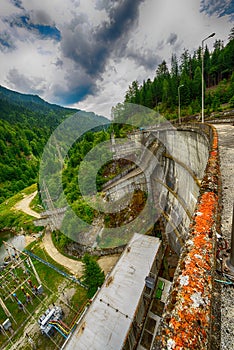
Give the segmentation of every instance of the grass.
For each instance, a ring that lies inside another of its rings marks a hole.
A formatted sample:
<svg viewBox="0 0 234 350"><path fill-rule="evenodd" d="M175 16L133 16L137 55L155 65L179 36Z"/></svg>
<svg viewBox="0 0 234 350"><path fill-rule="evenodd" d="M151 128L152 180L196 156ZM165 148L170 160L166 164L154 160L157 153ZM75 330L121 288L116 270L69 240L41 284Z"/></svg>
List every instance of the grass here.
<svg viewBox="0 0 234 350"><path fill-rule="evenodd" d="M1 231L0 240L0 246L2 245L3 241L6 241L13 236L13 233L9 231L3 231L2 233Z"/></svg>
<svg viewBox="0 0 234 350"><path fill-rule="evenodd" d="M10 316L12 324L12 328L15 330L19 329L19 332L17 336L19 336L21 327L28 318L31 319L36 310L44 304L46 300L53 293L46 291L43 295L37 296L33 296L30 285L29 286L28 279L32 280L32 284L38 286L39 284L34 274L32 269L27 262L27 259L24 258L24 263L19 265L16 269L11 269L11 265L7 266L1 273L2 280L1 283L1 296L4 301L5 305L13 317L15 321L15 323ZM26 304L26 297L21 288L18 288L22 283L25 291L25 292L29 293L32 299L33 304L30 303ZM16 292L17 299L21 301L25 306L25 312L19 309L16 299L11 295ZM5 314L2 308L0 308L0 323L3 323L9 316ZM3 335L0 335L0 346L7 340ZM28 269L26 274L25 269ZM24 270L23 265L25 268Z"/></svg>
<svg viewBox="0 0 234 350"><path fill-rule="evenodd" d="M33 297L33 305L29 303L26 306L27 312L20 311L15 300L13 302L9 297L5 302L8 309L12 314L16 321L17 325L12 322L13 329L19 328L18 334L13 337L13 343L23 335L24 321L27 320L29 313L33 314L27 322L35 323L39 316L53 303L55 303L63 308L65 312L65 316L63 321L70 325L72 321L84 304L88 301L86 290L77 284L65 278L57 272L44 264L32 258L34 266L40 278L44 290L44 294L37 297ZM54 343L47 337L40 334L39 327L34 326L34 330L36 329L30 336L35 342L37 348L51 350L56 348ZM43 248L42 249L39 242L32 242L27 248L27 250L31 250L34 254L51 263L64 272L69 272L63 267L50 258ZM2 289L0 290L2 298L7 297L7 294L11 294L20 282L16 282L16 277L9 273L7 279L4 277L4 284L8 283L8 291ZM14 271L15 275L17 274L18 281L23 281L26 276L21 265L16 269ZM65 339L61 335L56 332L52 339L57 343L61 345ZM34 284L39 285L31 269L26 262L25 264L30 274L30 278ZM18 298L24 303L25 301L25 295L19 288L16 292ZM0 323L4 322L7 317L1 307L0 310ZM6 342L7 338L0 333L0 347ZM30 344L22 346L23 348L18 347L18 350L22 349L26 350L31 348ZM32 295L27 283L25 283L25 289ZM70 308L61 301L61 299L68 301ZM2 274L8 272L9 266L0 273ZM69 297L69 290L73 291L72 295ZM8 345L4 348L7 349ZM62 297L67 295L68 297Z"/></svg>
<svg viewBox="0 0 234 350"><path fill-rule="evenodd" d="M38 213L40 213L44 211L45 210L42 205L39 197L38 192L31 202L29 206L30 206L31 209Z"/></svg>
<svg viewBox="0 0 234 350"><path fill-rule="evenodd" d="M41 248L40 242L32 242L35 243L27 247L27 250L33 251L31 252L36 255L42 259L50 263L62 271L67 273L70 274L70 273L66 268L59 264L55 261L47 254L45 249L42 246ZM41 275L48 274L48 268L44 268L47 266L42 264L37 260L34 260L33 258L34 264L39 265L40 272L37 272L43 274ZM53 270L51 270L55 272L57 271ZM49 281L49 277L48 275L48 279ZM47 280L46 276L45 279L46 280Z"/></svg>
<svg viewBox="0 0 234 350"><path fill-rule="evenodd" d="M37 187L35 183L21 191L17 194L0 204L0 230L10 229L15 232L20 232L22 228L25 231L29 233L35 232L39 232L41 229L41 227L35 227L33 223L34 218L26 214L21 211L15 210L14 207L18 202L24 198L24 195L28 195L36 191Z"/></svg>

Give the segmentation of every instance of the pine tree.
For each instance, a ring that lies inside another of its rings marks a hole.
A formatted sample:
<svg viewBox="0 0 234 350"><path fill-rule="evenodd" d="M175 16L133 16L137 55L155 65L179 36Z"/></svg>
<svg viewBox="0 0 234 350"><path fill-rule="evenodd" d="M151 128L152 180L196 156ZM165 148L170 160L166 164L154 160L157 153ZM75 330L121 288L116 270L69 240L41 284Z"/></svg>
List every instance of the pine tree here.
<svg viewBox="0 0 234 350"><path fill-rule="evenodd" d="M104 273L101 269L97 262L96 263L95 258L87 254L85 254L82 260L84 264L84 272L83 277L82 279L84 284L88 287L88 291L87 294L88 298L92 298L94 294L95 294L97 290L103 283L105 279Z"/></svg>
<svg viewBox="0 0 234 350"><path fill-rule="evenodd" d="M234 38L234 27L232 27L232 28L229 35L228 40L229 38L229 42L233 40Z"/></svg>

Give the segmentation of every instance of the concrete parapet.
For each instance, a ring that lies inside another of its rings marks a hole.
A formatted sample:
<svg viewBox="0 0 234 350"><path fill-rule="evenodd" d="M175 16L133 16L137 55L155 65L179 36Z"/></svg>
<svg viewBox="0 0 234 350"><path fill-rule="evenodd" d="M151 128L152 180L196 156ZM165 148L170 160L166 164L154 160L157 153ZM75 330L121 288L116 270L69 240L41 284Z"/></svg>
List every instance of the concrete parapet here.
<svg viewBox="0 0 234 350"><path fill-rule="evenodd" d="M210 339L212 327L212 303L213 277L216 265L216 245L217 237L216 233L220 231L220 210L221 188L217 132L212 126L205 124L197 124L194 128L202 128L208 136L210 141L210 151L204 177L201 183L200 193L189 231L189 238L185 244L181 253L177 269L174 277L172 289L163 314L162 321L157 337L156 349L178 349L211 349L211 344Z"/></svg>

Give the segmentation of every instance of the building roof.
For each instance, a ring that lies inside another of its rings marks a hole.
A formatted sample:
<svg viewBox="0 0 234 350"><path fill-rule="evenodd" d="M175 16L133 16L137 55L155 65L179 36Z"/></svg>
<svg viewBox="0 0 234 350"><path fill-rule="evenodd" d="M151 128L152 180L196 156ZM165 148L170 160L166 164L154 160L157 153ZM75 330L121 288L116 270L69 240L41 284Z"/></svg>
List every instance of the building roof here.
<svg viewBox="0 0 234 350"><path fill-rule="evenodd" d="M161 243L159 239L155 237L137 234L134 234L131 240L113 269L105 281L102 287L94 299L87 312L80 322L74 333L67 342L64 349L69 350L80 349L84 350L88 349L97 350L114 350L121 349L123 345L136 311L141 296L145 285L145 277L148 276Z"/></svg>

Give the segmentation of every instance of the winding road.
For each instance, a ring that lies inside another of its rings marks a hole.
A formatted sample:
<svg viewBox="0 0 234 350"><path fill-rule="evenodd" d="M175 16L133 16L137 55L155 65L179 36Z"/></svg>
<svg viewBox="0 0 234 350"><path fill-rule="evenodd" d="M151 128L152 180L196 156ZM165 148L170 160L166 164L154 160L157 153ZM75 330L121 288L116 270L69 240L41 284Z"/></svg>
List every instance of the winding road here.
<svg viewBox="0 0 234 350"><path fill-rule="evenodd" d="M42 244L49 256L55 261L69 270L73 274L77 277L81 277L83 270L83 262L71 259L63 255L58 251L54 245L52 239L51 234L47 229L43 237ZM29 206L31 202L38 192L36 191L26 196L13 207L13 209L23 211L23 212L36 218L40 218L40 214L31 209ZM98 258L98 263L102 270L104 271L105 275L113 268L117 261L120 255L116 254L115 255L105 256Z"/></svg>
<svg viewBox="0 0 234 350"><path fill-rule="evenodd" d="M31 209L29 205L30 205L31 201L33 200L37 193L37 191L36 191L32 193L31 194L26 196L16 204L13 208L14 209L22 211L27 214L34 217L39 218L41 217L40 214Z"/></svg>

